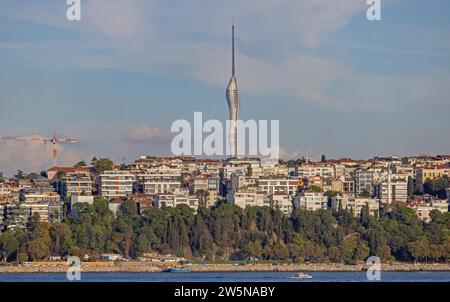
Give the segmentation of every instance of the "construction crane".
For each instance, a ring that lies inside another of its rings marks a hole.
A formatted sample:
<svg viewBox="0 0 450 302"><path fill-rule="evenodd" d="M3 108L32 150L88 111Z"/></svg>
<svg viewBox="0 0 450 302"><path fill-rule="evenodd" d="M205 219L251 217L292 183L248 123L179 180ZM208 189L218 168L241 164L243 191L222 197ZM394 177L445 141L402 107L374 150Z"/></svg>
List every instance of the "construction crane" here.
<svg viewBox="0 0 450 302"><path fill-rule="evenodd" d="M78 139L74 137L59 136L58 137L54 131L53 134L50 138L47 138L39 135L25 136L10 136L0 137L0 140L11 141L40 141L44 143L45 145L50 142L53 146L52 157L52 161L53 167L57 167L57 161L58 153L57 144L60 143L77 143Z"/></svg>

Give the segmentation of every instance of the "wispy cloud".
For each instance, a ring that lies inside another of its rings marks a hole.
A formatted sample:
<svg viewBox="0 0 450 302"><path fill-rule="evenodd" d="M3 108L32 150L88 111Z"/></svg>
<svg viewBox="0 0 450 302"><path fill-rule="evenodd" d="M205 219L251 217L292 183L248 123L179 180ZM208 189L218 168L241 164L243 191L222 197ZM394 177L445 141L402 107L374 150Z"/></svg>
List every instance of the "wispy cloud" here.
<svg viewBox="0 0 450 302"><path fill-rule="evenodd" d="M157 128L152 127L146 124L144 124L132 130L129 134L128 139L132 142L140 143L145 142L165 142L170 141L173 136L171 132Z"/></svg>

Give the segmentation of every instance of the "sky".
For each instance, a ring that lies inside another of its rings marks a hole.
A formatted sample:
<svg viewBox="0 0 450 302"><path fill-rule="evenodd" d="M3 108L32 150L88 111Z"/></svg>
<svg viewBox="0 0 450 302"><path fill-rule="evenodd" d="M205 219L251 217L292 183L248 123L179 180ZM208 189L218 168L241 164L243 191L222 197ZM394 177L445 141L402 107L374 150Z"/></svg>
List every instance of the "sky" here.
<svg viewBox="0 0 450 302"><path fill-rule="evenodd" d="M90 161L93 156L108 157L117 162L130 162L142 154L170 155L170 125L177 119L193 120L194 111L202 111L204 119L226 120L228 116L225 89L231 74L231 20L234 15L236 27L236 57L239 94L241 102L240 119L279 120L281 154L283 158L309 157L318 160L323 153L329 158L350 157L360 159L386 155L450 154L450 17L450 2L446 0L381 0L383 20L369 22L366 17L366 0L189 0L81 0L81 21L67 21L65 0L0 0L0 136L49 136L53 134L78 137L80 143L59 145L59 165L71 165L80 160ZM38 142L4 142L0 143L0 172L13 173L18 169L37 172L51 166L51 147Z"/></svg>

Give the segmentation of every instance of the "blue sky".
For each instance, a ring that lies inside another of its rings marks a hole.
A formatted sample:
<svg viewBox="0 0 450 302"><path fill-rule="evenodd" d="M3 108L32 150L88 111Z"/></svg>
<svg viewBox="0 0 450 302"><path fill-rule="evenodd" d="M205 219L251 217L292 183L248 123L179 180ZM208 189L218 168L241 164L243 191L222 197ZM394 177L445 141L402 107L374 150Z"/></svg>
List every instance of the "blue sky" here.
<svg viewBox="0 0 450 302"><path fill-rule="evenodd" d="M449 153L450 71L450 2L445 0L382 0L382 21L367 22L365 0L230 0L226 1L194 0L82 0L82 21L67 22L65 0L0 0L0 136L19 135L49 135L53 132L79 137L80 144L61 146L60 164L71 164L80 159L90 160L94 155L110 157L119 162L123 156L130 162L141 154L170 154L169 142L165 137L173 121L180 118L192 120L194 111L202 111L205 118L227 119L225 88L230 75L230 16L235 15L237 30L237 67L242 119L279 119L282 153L284 157L310 156L369 158L378 155L406 155L428 153ZM0 147L0 171L12 172L19 168L29 171L47 168L50 163L50 150L37 143L1 142Z"/></svg>

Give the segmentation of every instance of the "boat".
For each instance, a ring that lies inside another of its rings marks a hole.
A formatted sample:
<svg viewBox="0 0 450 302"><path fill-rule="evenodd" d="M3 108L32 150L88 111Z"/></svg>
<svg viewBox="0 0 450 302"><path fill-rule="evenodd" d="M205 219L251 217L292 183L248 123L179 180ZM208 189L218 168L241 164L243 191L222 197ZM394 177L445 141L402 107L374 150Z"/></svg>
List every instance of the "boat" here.
<svg viewBox="0 0 450 302"><path fill-rule="evenodd" d="M293 279L311 279L312 277L312 275L305 274L305 273L300 272L296 274L288 277L288 278Z"/></svg>
<svg viewBox="0 0 450 302"><path fill-rule="evenodd" d="M167 270L167 272L176 273L183 273L192 272L192 271L191 267L183 267L177 266L179 267L172 267Z"/></svg>

